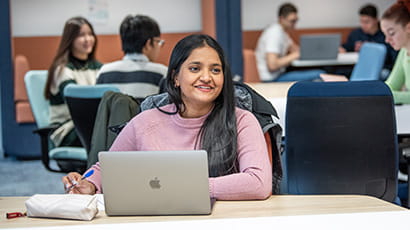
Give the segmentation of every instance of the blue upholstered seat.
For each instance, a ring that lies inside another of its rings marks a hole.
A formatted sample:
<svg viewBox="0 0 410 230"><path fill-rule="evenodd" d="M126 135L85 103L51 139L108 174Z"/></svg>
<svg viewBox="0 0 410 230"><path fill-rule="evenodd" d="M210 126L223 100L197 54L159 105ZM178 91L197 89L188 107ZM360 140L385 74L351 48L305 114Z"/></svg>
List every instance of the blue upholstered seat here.
<svg viewBox="0 0 410 230"><path fill-rule="evenodd" d="M347 82L299 82L293 85L288 92L286 115L286 150L287 192L291 194L361 194L374 196L392 202L396 200L397 195L398 151L396 126L393 99L390 89L381 81L351 81Z"/></svg>
<svg viewBox="0 0 410 230"><path fill-rule="evenodd" d="M80 172L84 171L86 166L87 156L85 149L80 147L54 147L49 140L49 135L55 128L55 126L51 126L49 116L49 101L44 96L44 92L47 76L47 71L43 70L34 70L26 73L25 78L25 83L30 104L38 128L35 132L39 134L41 139L42 162L47 169L56 172L63 172L76 171ZM60 168L52 167L49 160L55 160Z"/></svg>
<svg viewBox="0 0 410 230"><path fill-rule="evenodd" d="M384 63L386 54L386 48L384 44L368 42L365 42L360 49L358 61L355 65L350 78L351 82L352 81L379 80Z"/></svg>

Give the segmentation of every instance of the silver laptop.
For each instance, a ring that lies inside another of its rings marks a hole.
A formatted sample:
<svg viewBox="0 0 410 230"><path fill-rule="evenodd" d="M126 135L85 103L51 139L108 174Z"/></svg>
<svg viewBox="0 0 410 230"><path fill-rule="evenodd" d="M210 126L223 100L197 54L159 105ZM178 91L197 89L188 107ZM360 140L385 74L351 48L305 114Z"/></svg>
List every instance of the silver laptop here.
<svg viewBox="0 0 410 230"><path fill-rule="evenodd" d="M102 186L104 195L105 209L106 214L111 216L116 215L182 215L211 214L211 200L209 195L208 166L207 153L203 150L193 150L191 151L141 151L119 152L99 152L99 161L101 165Z"/></svg>
<svg viewBox="0 0 410 230"><path fill-rule="evenodd" d="M300 56L299 60L328 60L337 59L338 53L338 49L340 45L341 41L341 34L311 34L309 35L301 35L300 40Z"/></svg>

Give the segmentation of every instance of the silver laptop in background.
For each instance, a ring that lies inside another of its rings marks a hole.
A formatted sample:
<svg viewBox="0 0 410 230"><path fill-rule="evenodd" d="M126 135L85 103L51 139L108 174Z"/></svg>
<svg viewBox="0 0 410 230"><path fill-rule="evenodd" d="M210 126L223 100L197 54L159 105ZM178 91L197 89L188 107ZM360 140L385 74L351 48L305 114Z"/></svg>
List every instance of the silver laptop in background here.
<svg viewBox="0 0 410 230"><path fill-rule="evenodd" d="M104 195L105 209L106 214L110 216L121 215L186 215L211 214L211 200L209 194L208 169L208 162L206 150L193 150L191 151L140 151L118 152L99 152L99 161L101 166L102 186Z"/></svg>
<svg viewBox="0 0 410 230"><path fill-rule="evenodd" d="M308 35L301 35L300 40L300 56L299 60L328 60L337 59L338 53L338 49L341 43L341 34L310 34Z"/></svg>

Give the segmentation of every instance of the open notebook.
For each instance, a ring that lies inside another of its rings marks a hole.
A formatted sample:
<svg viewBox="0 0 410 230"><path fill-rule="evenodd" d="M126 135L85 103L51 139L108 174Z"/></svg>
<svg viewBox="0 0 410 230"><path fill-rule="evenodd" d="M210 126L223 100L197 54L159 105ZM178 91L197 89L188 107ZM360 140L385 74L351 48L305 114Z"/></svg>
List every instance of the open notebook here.
<svg viewBox="0 0 410 230"><path fill-rule="evenodd" d="M193 150L191 151L139 151L117 152L99 152L99 159L102 172L102 184L104 196L105 209L106 215L158 215L211 214L211 200L209 194L208 169L207 154L205 150Z"/></svg>

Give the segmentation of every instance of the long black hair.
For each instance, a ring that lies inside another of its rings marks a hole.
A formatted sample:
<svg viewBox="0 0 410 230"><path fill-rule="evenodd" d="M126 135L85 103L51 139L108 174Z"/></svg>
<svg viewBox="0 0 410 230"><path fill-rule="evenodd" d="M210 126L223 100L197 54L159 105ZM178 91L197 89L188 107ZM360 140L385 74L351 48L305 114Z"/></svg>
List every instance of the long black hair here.
<svg viewBox="0 0 410 230"><path fill-rule="evenodd" d="M223 50L217 42L210 36L202 34L194 34L186 37L179 41L174 48L171 55L166 78L166 88L170 97L170 101L176 105L177 111L181 111L185 106L181 96L181 91L180 87L175 87L175 78L180 71L181 66L191 54L194 49L207 46L213 49L217 52L222 64L222 69L224 76L224 82L222 90L220 94L215 100L213 109L203 124L198 134L198 138L201 144L200 148L208 151L209 176L214 177L230 174L238 171L237 152L237 131L235 111L234 94L232 75L228 64L225 58Z"/></svg>

